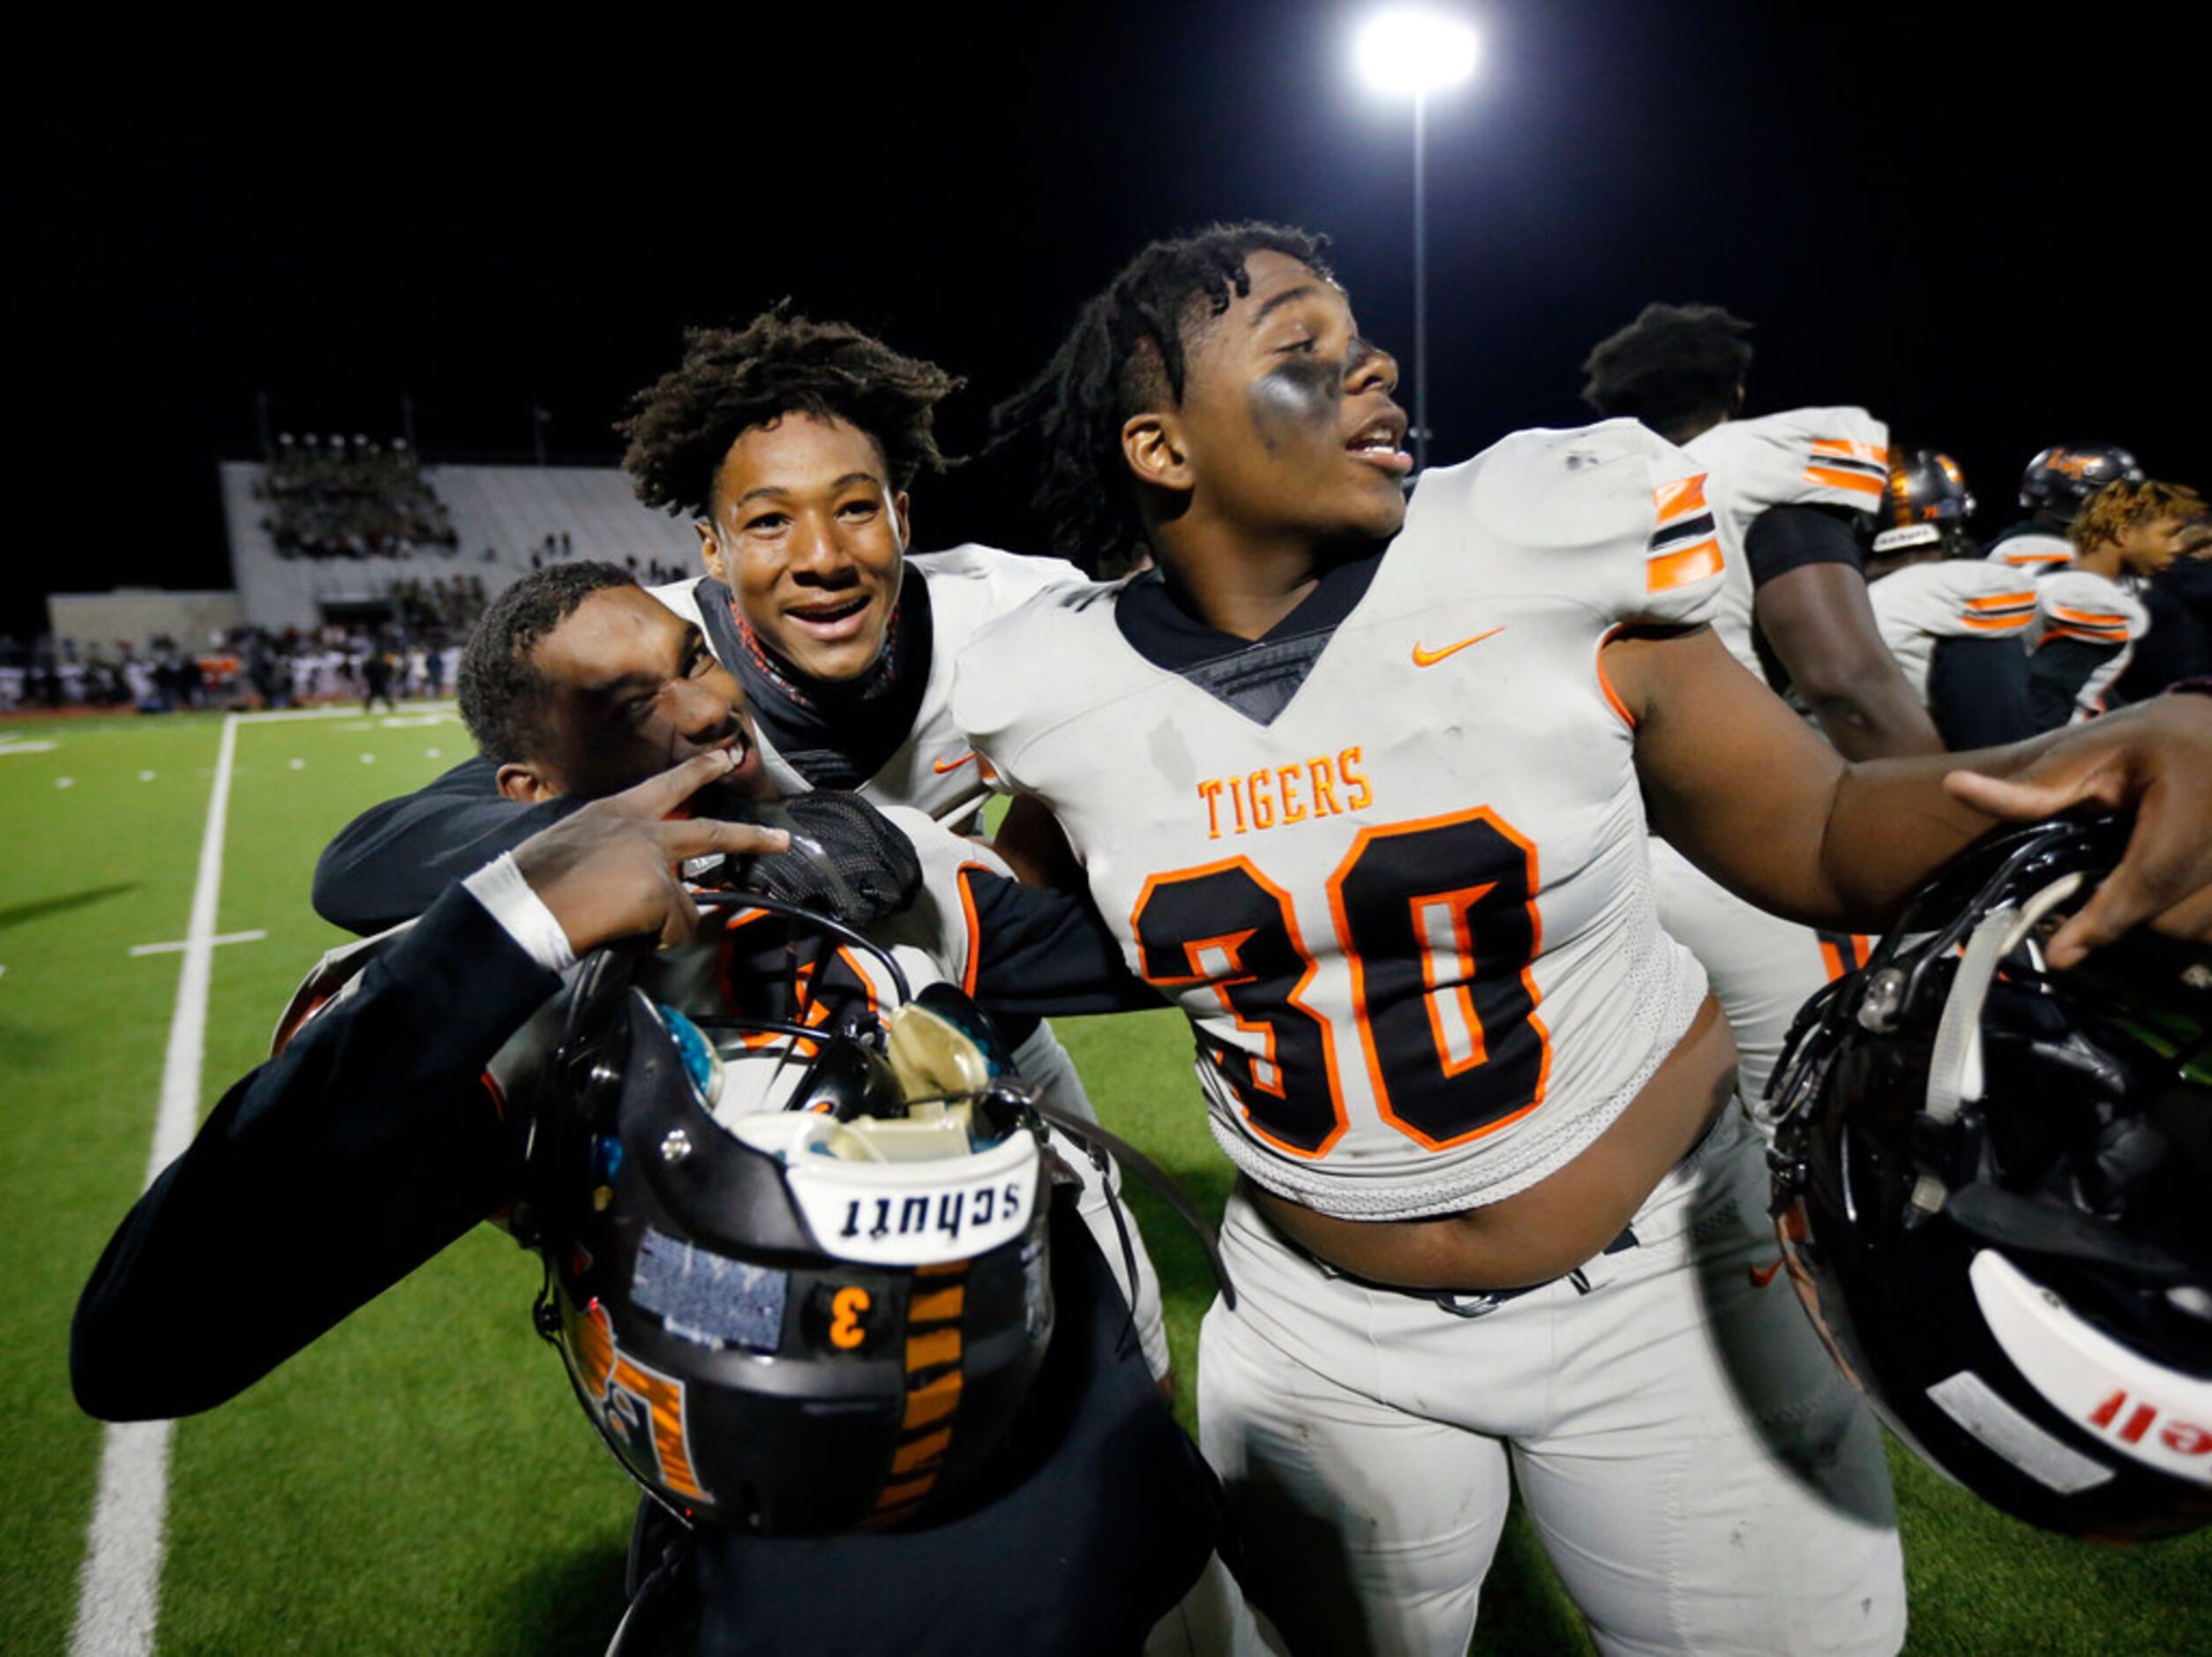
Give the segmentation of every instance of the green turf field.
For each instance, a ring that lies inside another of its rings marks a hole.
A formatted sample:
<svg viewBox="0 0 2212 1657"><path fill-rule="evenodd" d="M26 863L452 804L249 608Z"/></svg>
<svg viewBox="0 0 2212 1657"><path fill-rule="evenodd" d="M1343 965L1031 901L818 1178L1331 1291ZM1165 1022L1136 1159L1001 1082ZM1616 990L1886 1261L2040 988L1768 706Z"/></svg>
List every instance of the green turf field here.
<svg viewBox="0 0 2212 1657"><path fill-rule="evenodd" d="M573 1403L558 1362L527 1327L537 1272L510 1242L482 1230L235 1403L176 1428L170 1469L157 1642L164 1653L597 1653L615 1620L631 1494ZM184 939L224 720L213 716L0 725L0 1062L9 1116L0 1192L16 1286L0 1305L0 1402L12 1428L0 1443L0 1653L68 1652L103 1432L73 1408L66 1381L67 1325L75 1296L108 1233L144 1181L183 955L131 949ZM255 1062L295 982L337 934L312 917L306 897L314 856L331 833L367 803L426 781L466 749L451 716L413 710L396 719L337 716L238 724L214 934L266 933L213 948L201 1107ZM2060 1542L1998 1518L1897 1454L1917 1653L2093 1653L2212 1650L2205 1582L2212 1539L2126 1553ZM1106 1121L1147 1149L1217 1211L1229 1180L1197 1108L1179 1016L1165 1013L1061 1025ZM1476 1651L1544 1652L1587 1648L1523 1525L1515 1524L1488 1589ZM1140 1191L1136 1197L1164 1284L1187 1413L1197 1319L1211 1289L1196 1245ZM253 1294L252 1283L208 1284L208 1294ZM271 1248L314 1249L311 1237L271 1238Z"/></svg>

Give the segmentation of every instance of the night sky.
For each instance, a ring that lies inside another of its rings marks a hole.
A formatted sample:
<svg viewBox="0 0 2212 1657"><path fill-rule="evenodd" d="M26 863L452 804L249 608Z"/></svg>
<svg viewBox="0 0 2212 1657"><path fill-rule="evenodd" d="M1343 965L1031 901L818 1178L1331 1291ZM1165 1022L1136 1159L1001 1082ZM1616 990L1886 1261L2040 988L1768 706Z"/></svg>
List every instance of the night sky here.
<svg viewBox="0 0 2212 1657"><path fill-rule="evenodd" d="M332 14L296 49L274 22L225 46L201 32L87 42L10 94L0 154L11 236L4 283L19 414L17 577L0 607L0 631L40 630L46 589L228 583L214 461L255 453L254 394L267 391L275 430L395 433L406 394L428 459L527 457L533 401L550 409L555 457L610 461L624 397L673 363L684 324L739 321L785 294L814 315L845 317L970 378L941 419L954 448L978 443L988 406L1039 366L1076 308L1143 240L1224 217L1273 217L1325 230L1367 334L1405 356L1411 338L1409 114L1353 82L1349 4L1129 4L1014 9L913 6L887 29L836 5L746 6L650 40L596 12L589 36L512 24L497 53L458 56L454 26L413 31L396 12ZM1758 323L1750 410L1858 401L1966 466L1986 535L2010 520L2018 469L2044 443L2102 437L2131 444L2155 476L2212 484L2212 422L2204 414L2204 84L2212 27L2131 4L2076 8L2065 29L2026 11L1998 29L1978 6L1937 22L1888 6L1496 1L1464 6L1484 40L1476 80L1432 108L1429 156L1432 456L1457 460L1517 425L1579 422L1579 360L1649 298L1717 300ZM1023 470L1008 456L927 484L916 511L919 543L1035 544Z"/></svg>

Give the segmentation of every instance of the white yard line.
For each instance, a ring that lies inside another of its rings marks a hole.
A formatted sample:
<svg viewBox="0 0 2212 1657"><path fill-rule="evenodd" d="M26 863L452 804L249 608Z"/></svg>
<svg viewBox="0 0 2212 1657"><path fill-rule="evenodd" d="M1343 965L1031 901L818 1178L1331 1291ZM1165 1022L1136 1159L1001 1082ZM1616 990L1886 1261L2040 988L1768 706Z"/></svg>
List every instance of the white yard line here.
<svg viewBox="0 0 2212 1657"><path fill-rule="evenodd" d="M184 951L191 948L191 940L188 939L147 943L131 947L127 954L134 957ZM227 934L215 935L207 941L212 947L265 940L267 935L266 929L255 929Z"/></svg>
<svg viewBox="0 0 2212 1657"><path fill-rule="evenodd" d="M112 1424L105 1433L99 1484L82 1571L71 1657L140 1657L153 1650L163 1549L171 1421ZM188 1143L198 1122L205 1034L229 799L240 715L225 721L209 800L164 1068L155 1128L145 1180L148 1185Z"/></svg>

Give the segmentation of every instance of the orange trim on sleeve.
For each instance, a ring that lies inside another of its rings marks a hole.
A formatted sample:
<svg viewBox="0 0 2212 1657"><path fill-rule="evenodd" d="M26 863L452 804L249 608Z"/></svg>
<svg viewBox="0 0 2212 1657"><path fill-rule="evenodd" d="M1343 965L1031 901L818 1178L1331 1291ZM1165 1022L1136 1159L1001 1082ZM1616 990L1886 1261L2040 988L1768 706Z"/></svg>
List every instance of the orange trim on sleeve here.
<svg viewBox="0 0 2212 1657"><path fill-rule="evenodd" d="M1878 499L1883 495L1885 488L1883 480L1871 476L1814 464L1807 465L1804 475L1807 480L1827 486L1869 496Z"/></svg>
<svg viewBox="0 0 2212 1657"><path fill-rule="evenodd" d="M1721 573L1725 564L1717 538L1709 538L1685 549L1646 559L1646 595L1657 594L1701 581Z"/></svg>
<svg viewBox="0 0 2212 1657"><path fill-rule="evenodd" d="M2019 605L2033 606L2036 596L2033 590L2013 593L2008 593L1967 598L1966 608L1971 611L1990 611L2008 609Z"/></svg>
<svg viewBox="0 0 2212 1657"><path fill-rule="evenodd" d="M1627 624L1622 624L1608 631L1601 639L1593 656L1593 665L1598 684L1606 701L1616 716L1631 733L1637 730L1638 723L1634 716L1618 695L1605 670L1603 654L1605 647L1625 628Z"/></svg>
<svg viewBox="0 0 2212 1657"><path fill-rule="evenodd" d="M987 866L978 863L963 863L958 868L956 877L961 900L966 938L965 956L960 986L964 993L973 997L979 974L981 941L979 924L970 879L971 873L988 872Z"/></svg>
<svg viewBox="0 0 2212 1657"><path fill-rule="evenodd" d="M2127 614L2118 612L2100 612L2073 609L2055 604L2051 606L2052 613L2063 621L2092 627L2113 627L2125 629L2129 620Z"/></svg>
<svg viewBox="0 0 2212 1657"><path fill-rule="evenodd" d="M2127 643L2130 636L2123 630L2103 632L2067 626L2046 626L2038 643L2058 639L2074 638L2102 644L2117 646Z"/></svg>
<svg viewBox="0 0 2212 1657"><path fill-rule="evenodd" d="M1891 463L1890 450L1885 446L1841 439L1816 439L1810 444L1813 454L1859 460L1886 467Z"/></svg>
<svg viewBox="0 0 2212 1657"><path fill-rule="evenodd" d="M1698 474L1664 484L1653 491L1658 519L1662 525L1671 519L1703 512L1708 509L1703 487L1708 474Z"/></svg>
<svg viewBox="0 0 2212 1657"><path fill-rule="evenodd" d="M2032 619L2032 611L2009 616L1994 617L1967 615L1959 618L1963 626L1977 633L2006 634L2023 630Z"/></svg>

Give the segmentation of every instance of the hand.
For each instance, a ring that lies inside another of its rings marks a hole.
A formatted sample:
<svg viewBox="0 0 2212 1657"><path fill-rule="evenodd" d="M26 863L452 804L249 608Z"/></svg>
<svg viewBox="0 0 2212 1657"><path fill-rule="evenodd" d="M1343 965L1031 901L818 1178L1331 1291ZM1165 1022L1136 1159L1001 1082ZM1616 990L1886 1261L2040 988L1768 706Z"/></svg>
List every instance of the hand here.
<svg viewBox="0 0 2212 1657"><path fill-rule="evenodd" d="M2186 939L2212 939L2212 699L2186 695L2163 697L2069 729L2013 776L2002 778L1961 769L1945 776L1947 791L1971 806L2004 820L2038 821L2083 802L2134 810L2135 822L2123 860L2090 899L2053 936L2046 953L2053 966L2069 966L2138 923L2151 921L2159 931Z"/></svg>
<svg viewBox="0 0 2212 1657"><path fill-rule="evenodd" d="M734 756L721 750L702 754L622 792L596 800L527 840L513 853L520 873L553 914L577 955L619 938L652 937L664 948L689 936L698 924L698 911L675 870L685 860L717 852L736 855L780 852L790 843L784 830L709 819L664 820L701 787L730 773Z"/></svg>

